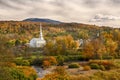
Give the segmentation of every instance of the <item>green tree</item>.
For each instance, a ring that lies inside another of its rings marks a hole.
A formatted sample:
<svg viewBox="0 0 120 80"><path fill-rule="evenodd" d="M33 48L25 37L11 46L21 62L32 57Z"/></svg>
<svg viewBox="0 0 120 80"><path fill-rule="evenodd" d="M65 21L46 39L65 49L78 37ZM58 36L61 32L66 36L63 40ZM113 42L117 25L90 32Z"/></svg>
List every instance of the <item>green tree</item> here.
<svg viewBox="0 0 120 80"><path fill-rule="evenodd" d="M17 39L15 42L15 46L21 45L19 44L21 43L20 40Z"/></svg>

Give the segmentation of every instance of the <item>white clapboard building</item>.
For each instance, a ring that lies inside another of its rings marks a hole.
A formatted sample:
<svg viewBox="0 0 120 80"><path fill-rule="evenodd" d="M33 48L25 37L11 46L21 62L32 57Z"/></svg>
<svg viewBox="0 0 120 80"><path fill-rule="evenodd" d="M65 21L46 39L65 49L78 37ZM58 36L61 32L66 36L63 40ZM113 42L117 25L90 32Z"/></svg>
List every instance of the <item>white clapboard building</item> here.
<svg viewBox="0 0 120 80"><path fill-rule="evenodd" d="M30 41L29 46L35 48L41 47L45 46L46 42L43 37L42 31L42 27L40 23L40 33L39 38L32 38Z"/></svg>

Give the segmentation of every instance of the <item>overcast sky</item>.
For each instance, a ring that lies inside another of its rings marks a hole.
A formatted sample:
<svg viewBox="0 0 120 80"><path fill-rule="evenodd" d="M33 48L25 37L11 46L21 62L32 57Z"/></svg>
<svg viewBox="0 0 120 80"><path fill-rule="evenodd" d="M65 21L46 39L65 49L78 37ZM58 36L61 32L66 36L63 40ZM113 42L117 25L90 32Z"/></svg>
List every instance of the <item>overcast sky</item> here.
<svg viewBox="0 0 120 80"><path fill-rule="evenodd" d="M63 21L66 22L74 22L87 23L101 25L105 25L117 27L120 27L120 0L0 0L0 20L22 20L28 18L46 18Z"/></svg>

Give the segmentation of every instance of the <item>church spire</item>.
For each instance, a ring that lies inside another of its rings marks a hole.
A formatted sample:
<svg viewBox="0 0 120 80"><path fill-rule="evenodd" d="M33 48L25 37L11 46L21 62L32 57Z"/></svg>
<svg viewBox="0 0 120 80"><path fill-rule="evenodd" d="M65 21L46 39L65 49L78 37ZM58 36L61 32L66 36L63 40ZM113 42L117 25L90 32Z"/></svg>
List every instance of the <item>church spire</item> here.
<svg viewBox="0 0 120 80"><path fill-rule="evenodd" d="M44 40L42 33L42 27L40 22L40 39L43 40Z"/></svg>

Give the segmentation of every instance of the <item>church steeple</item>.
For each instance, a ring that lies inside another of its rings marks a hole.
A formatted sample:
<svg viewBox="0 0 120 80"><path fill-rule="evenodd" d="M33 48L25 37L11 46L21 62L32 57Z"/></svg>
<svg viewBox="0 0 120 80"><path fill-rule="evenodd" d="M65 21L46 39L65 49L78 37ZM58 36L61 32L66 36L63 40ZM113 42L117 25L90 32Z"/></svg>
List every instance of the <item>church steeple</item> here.
<svg viewBox="0 0 120 80"><path fill-rule="evenodd" d="M30 41L30 45L28 46L33 47L35 48L36 47L44 47L46 45L46 41L44 40L42 32L42 27L40 23L39 28L40 28L39 37L37 38L32 38Z"/></svg>
<svg viewBox="0 0 120 80"><path fill-rule="evenodd" d="M43 40L44 40L42 33L42 27L40 22L40 39Z"/></svg>

